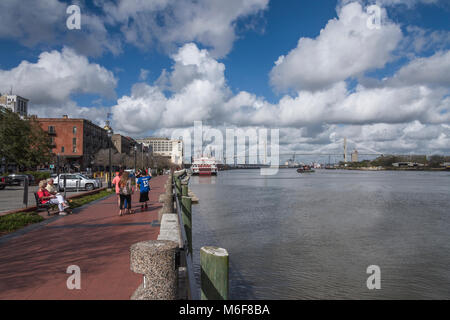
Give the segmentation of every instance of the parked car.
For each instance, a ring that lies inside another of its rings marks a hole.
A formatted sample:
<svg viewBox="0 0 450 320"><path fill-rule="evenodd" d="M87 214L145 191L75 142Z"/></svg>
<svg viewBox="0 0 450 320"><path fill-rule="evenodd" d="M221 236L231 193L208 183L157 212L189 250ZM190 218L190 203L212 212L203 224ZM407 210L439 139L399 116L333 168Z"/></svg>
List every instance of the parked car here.
<svg viewBox="0 0 450 320"><path fill-rule="evenodd" d="M5 188L8 184L9 186L9 177L7 176L0 176L0 190L6 189Z"/></svg>
<svg viewBox="0 0 450 320"><path fill-rule="evenodd" d="M84 189L89 191L101 187L102 185L100 181L96 179L91 179L79 173L64 173L54 178L54 184L58 186L59 191L64 191L64 177L66 177L66 189L77 189L77 184L79 189Z"/></svg>
<svg viewBox="0 0 450 320"><path fill-rule="evenodd" d="M33 176L29 174L18 174L14 173L9 175L9 185L13 185L22 186L24 185L24 181L28 178L29 185L34 185L35 181L34 176Z"/></svg>
<svg viewBox="0 0 450 320"><path fill-rule="evenodd" d="M79 173L86 177L90 179L93 179L93 174L90 172L84 172L86 171Z"/></svg>

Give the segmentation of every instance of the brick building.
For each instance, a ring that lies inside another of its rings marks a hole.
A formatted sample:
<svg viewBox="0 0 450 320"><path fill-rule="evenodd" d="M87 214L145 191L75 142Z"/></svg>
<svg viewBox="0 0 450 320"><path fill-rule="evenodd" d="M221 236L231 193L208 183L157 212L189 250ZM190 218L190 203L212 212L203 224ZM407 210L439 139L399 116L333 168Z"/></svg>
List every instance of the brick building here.
<svg viewBox="0 0 450 320"><path fill-rule="evenodd" d="M90 167L96 153L103 148L108 148L108 140L107 131L88 120L71 118L65 115L61 118L36 118L42 129L48 133L53 147L52 151L55 155L59 155L61 159L68 163L70 167L83 170Z"/></svg>

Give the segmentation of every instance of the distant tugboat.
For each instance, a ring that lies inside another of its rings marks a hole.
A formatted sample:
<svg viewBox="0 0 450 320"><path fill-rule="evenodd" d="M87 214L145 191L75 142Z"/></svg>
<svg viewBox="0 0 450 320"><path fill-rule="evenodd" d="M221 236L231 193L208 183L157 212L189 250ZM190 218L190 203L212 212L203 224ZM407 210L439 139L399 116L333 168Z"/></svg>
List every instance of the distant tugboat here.
<svg viewBox="0 0 450 320"><path fill-rule="evenodd" d="M297 170L298 173L311 173L316 171L312 169L311 170L311 166L307 165L301 165Z"/></svg>

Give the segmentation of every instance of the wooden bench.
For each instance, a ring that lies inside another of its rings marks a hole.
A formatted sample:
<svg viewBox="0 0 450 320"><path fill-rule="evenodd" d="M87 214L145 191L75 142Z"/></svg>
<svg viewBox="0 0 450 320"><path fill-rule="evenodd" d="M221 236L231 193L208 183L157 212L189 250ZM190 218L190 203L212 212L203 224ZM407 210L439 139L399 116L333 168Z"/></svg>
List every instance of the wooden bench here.
<svg viewBox="0 0 450 320"><path fill-rule="evenodd" d="M55 205L48 202L46 203L42 203L41 200L37 194L37 192L34 192L34 194L36 202L36 211L46 210L49 217L50 215L50 210L54 209Z"/></svg>

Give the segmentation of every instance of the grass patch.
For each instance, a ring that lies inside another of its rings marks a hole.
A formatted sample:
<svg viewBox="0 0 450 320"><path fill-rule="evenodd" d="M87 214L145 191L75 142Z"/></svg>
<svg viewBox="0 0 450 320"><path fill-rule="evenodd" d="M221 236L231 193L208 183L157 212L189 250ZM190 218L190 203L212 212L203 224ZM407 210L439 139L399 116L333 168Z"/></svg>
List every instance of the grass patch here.
<svg viewBox="0 0 450 320"><path fill-rule="evenodd" d="M31 224L40 222L44 220L44 218L34 212L22 212L20 213L16 213L0 216L0 233L7 233L12 232Z"/></svg>
<svg viewBox="0 0 450 320"><path fill-rule="evenodd" d="M102 198L112 194L115 193L112 191L102 190L101 192L94 194L86 196L80 198L72 199L70 203L70 208L77 208L82 206L88 203Z"/></svg>
<svg viewBox="0 0 450 320"><path fill-rule="evenodd" d="M2 235L16 231L28 225L41 222L41 221L46 220L36 212L23 212L19 213L14 213L2 216L0 216L0 235ZM114 193L113 191L109 192L106 189L98 193L82 197L71 200L70 204L70 208L77 208L82 206L93 201L103 198Z"/></svg>

